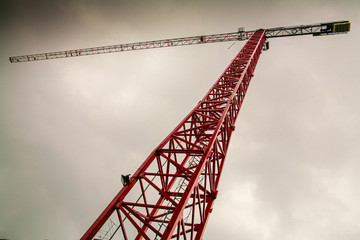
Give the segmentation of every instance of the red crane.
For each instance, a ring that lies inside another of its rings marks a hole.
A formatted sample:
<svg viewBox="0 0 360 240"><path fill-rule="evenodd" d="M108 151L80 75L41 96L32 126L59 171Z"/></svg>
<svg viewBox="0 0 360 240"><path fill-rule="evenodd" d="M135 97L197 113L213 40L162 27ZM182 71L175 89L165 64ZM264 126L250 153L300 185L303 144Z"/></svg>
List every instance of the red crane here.
<svg viewBox="0 0 360 240"><path fill-rule="evenodd" d="M112 239L116 236L121 239L202 239L215 200L217 196L219 183L232 133L235 129L235 123L261 52L269 48L266 38L303 35L330 35L350 32L350 24L347 20L317 24L246 31L241 30L237 32L144 42L74 50L10 57L10 62L21 62L87 55L154 48L208 43L241 40L248 40L244 46L199 103L151 153L132 176L122 176L124 186L87 231L81 239Z"/></svg>

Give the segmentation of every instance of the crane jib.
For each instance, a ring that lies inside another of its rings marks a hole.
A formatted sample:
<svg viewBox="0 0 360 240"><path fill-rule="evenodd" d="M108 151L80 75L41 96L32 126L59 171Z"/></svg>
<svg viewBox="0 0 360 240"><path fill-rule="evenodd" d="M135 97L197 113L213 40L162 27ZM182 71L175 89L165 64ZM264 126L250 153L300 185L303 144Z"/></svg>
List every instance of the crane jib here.
<svg viewBox="0 0 360 240"><path fill-rule="evenodd" d="M45 60L74 57L119 52L159 48L180 46L201 44L223 42L248 40L255 30L248 31L244 31L244 28L239 28L239 31L236 32L217 34L187 37L152 41L139 42L135 43L121 44L107 46L88 48L70 50L33 54L9 57L9 61L12 63L17 63L24 62ZM263 29L266 34L266 38L287 37L291 36L308 35L318 36L340 34L346 33L350 31L350 21L337 21L335 22L320 23L316 24L292 26L288 27L282 27Z"/></svg>

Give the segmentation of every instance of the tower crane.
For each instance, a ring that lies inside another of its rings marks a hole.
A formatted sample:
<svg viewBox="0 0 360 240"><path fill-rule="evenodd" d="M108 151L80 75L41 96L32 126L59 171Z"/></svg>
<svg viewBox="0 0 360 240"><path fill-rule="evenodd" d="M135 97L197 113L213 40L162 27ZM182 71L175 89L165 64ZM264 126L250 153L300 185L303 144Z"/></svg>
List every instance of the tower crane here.
<svg viewBox="0 0 360 240"><path fill-rule="evenodd" d="M82 240L99 239L131 239L194 239L198 240L202 239L210 215L213 209L213 205L218 193L218 187L229 145L230 139L235 128L235 123L261 52L270 48L267 39L272 38L304 35L323 36L348 33L350 29L350 21L337 21L316 24L253 30L248 32L241 28L237 32L189 37L106 46L10 57L10 62L14 63L71 57L145 49L189 45L231 41L237 41L248 40L244 46L198 104L150 154L132 176L122 176L123 187L81 238Z"/></svg>

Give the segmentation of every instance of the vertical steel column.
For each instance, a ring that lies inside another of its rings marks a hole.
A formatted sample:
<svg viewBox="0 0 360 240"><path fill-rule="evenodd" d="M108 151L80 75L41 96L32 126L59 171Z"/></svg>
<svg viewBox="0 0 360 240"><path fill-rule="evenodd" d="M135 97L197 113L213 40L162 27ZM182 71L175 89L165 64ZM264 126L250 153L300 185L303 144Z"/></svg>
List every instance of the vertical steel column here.
<svg viewBox="0 0 360 240"><path fill-rule="evenodd" d="M265 41L265 30L259 30L254 32L243 48L201 101L149 156L131 178L129 183L125 185L84 235L81 239L93 239L97 233L96 239L111 239L115 234L124 239L202 239L218 190L217 190L225 159L231 135L235 127L236 120ZM105 229L109 221L116 230Z"/></svg>

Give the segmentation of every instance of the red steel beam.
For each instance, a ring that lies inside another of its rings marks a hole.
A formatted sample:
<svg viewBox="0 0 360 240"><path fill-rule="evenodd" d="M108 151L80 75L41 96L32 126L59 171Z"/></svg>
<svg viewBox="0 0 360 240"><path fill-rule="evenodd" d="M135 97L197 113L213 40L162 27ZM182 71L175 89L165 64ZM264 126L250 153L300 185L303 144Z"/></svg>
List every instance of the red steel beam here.
<svg viewBox="0 0 360 240"><path fill-rule="evenodd" d="M265 30L259 30L254 32L245 45L201 101L197 105L149 156L130 179L129 183L124 186L84 235L81 240L92 240L106 225L109 220L118 222L118 235L128 239L202 239L218 190L218 186L230 140L238 114L265 42L266 36ZM140 197L133 199L132 192L140 192ZM147 183L147 188L143 185Z"/></svg>

